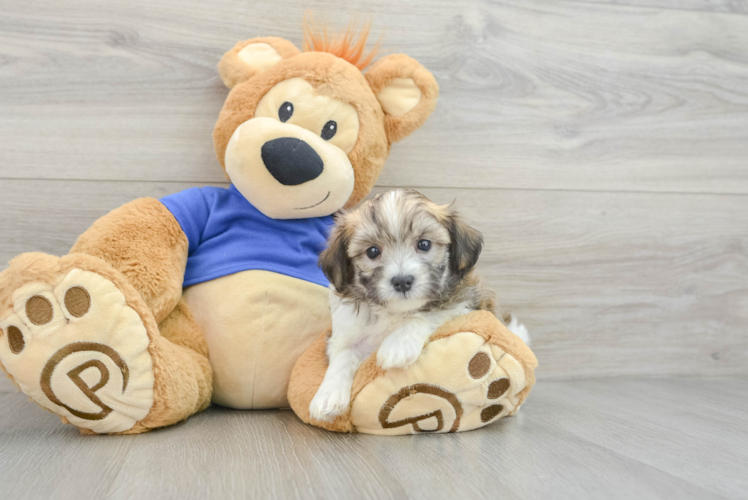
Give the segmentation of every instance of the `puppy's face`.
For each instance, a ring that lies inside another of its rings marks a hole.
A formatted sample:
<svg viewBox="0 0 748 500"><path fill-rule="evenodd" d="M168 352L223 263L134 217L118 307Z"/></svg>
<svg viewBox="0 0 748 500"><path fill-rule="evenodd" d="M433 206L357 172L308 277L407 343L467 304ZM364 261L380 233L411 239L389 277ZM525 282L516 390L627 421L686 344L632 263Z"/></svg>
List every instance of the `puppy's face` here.
<svg viewBox="0 0 748 500"><path fill-rule="evenodd" d="M479 232L463 223L451 207L437 205L415 191L399 189L383 193L362 205L359 209L341 216L331 236L328 247L319 259L321 267L336 289L343 297L379 305L394 311L414 311L449 294L476 263L482 247L482 238Z"/></svg>

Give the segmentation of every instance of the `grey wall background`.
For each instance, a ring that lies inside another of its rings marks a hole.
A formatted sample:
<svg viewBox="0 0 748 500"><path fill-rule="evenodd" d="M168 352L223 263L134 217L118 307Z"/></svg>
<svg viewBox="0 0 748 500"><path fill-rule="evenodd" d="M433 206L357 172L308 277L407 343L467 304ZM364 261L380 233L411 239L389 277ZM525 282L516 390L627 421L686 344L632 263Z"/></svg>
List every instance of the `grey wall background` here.
<svg viewBox="0 0 748 500"><path fill-rule="evenodd" d="M238 40L265 35L283 36L300 45L302 13L311 8L342 28L353 10L372 15L374 38L384 31L384 52L406 52L432 70L442 88L438 108L424 128L394 147L378 187L414 186L440 203L456 199L466 217L485 234L487 242L479 267L504 304L529 327L540 362L539 379L634 375L716 375L748 373L748 9L745 2L700 0L509 2L435 0L359 2L335 1L276 2L172 0L158 1L0 0L0 262L26 250L62 254L97 217L138 196L162 196L191 186L226 183L213 152L211 130L227 93L214 69L221 55Z"/></svg>

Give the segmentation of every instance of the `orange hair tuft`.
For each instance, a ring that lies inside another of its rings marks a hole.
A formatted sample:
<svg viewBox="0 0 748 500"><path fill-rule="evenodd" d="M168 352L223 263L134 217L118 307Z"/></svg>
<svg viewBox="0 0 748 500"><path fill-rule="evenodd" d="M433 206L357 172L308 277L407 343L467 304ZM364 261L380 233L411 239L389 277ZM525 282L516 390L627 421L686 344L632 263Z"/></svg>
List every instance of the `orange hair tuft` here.
<svg viewBox="0 0 748 500"><path fill-rule="evenodd" d="M377 54L380 46L381 37L370 52L364 56L364 52L371 25L370 21L365 22L354 44L354 39L357 29L355 20L351 21L346 29L334 37L328 36L328 26L326 22L316 24L311 13L306 13L303 20L303 52L316 51L329 53L341 58L352 64L361 70L366 68Z"/></svg>

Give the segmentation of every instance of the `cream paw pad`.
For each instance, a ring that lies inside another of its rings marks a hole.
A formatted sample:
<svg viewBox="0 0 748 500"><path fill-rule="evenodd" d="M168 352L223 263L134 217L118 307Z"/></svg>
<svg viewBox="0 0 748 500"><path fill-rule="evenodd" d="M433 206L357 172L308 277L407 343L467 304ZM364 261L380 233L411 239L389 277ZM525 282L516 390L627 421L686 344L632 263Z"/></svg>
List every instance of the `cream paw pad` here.
<svg viewBox="0 0 748 500"><path fill-rule="evenodd" d="M471 332L461 332L428 344L417 361L407 368L388 371L386 376L376 378L359 393L351 407L351 420L358 432L377 434L397 434L427 432L451 432L471 430L487 424L514 411L519 406L519 395L526 386L524 370L518 361L498 347L490 345L481 337Z"/></svg>
<svg viewBox="0 0 748 500"><path fill-rule="evenodd" d="M27 283L13 292L12 299L12 312L0 320L0 361L22 390L40 405L79 427L98 433L124 432L147 415L153 403L154 380L151 357L148 351L149 339L143 322L138 314L128 305L122 292L109 280L93 272L75 269L58 278L56 284L42 281Z"/></svg>

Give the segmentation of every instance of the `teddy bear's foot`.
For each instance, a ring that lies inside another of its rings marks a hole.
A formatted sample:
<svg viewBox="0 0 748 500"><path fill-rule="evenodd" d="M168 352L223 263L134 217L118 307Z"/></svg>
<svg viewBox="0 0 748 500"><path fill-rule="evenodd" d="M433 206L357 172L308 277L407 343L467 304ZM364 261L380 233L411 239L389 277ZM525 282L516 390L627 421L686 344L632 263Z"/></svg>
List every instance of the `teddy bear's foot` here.
<svg viewBox="0 0 748 500"><path fill-rule="evenodd" d="M326 344L330 329L322 333L299 359L292 373L288 394L289 403L296 414L305 422L333 431L391 435L433 432L457 432L479 428L517 411L528 395L535 381L534 372L538 361L527 345L488 311L476 311L447 322L435 332L415 362L407 367L385 370L377 365L376 355L370 356L360 367L354 378L348 410L331 421L315 419L309 412L310 402L323 381L327 367Z"/></svg>
<svg viewBox="0 0 748 500"><path fill-rule="evenodd" d="M21 389L37 403L78 427L98 433L126 432L148 415L154 401L154 377L152 360L148 350L149 336L143 319L128 303L122 290L111 281L98 273L65 265L65 258L39 257L39 269L29 268L28 260L22 269L11 267L3 273L3 285L21 285L14 290L3 290L6 297L0 310L0 361Z"/></svg>
<svg viewBox="0 0 748 500"><path fill-rule="evenodd" d="M496 345L492 345L473 332L461 332L429 343L415 363L405 369L390 370L383 376L377 377L358 394L351 407L351 421L358 432L378 434L405 434L425 432L451 432L471 430L483 426L516 410L520 404L520 394L526 387L525 369L515 358Z"/></svg>

